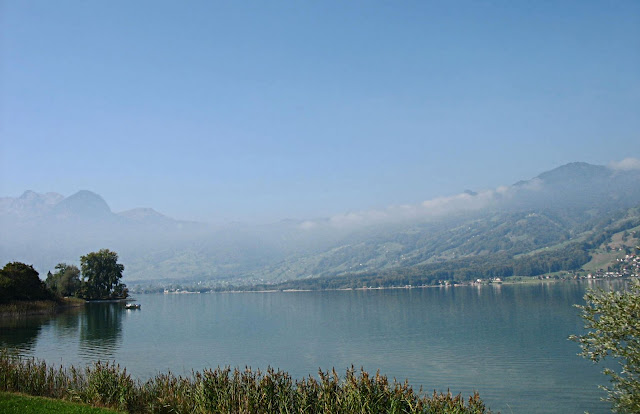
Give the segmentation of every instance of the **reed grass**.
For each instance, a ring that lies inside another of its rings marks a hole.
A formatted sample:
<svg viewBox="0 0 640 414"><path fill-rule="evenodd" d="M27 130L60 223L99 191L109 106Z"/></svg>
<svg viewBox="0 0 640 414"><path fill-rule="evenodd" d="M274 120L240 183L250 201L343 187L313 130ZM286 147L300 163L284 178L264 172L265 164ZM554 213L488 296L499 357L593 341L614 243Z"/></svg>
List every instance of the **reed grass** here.
<svg viewBox="0 0 640 414"><path fill-rule="evenodd" d="M299 413L406 413L481 414L490 412L476 393L467 399L450 393L434 393L430 396L414 391L408 382L389 381L387 377L378 373L371 375L363 370L356 371L352 366L341 379L334 369L330 372L320 371L317 380L310 376L301 380L294 380L286 372L269 368L264 372L247 367L243 370L220 367L193 373L187 377L161 373L143 383L134 379L117 364L99 362L83 369L48 366L45 362L30 358L22 358L4 349L0 351L0 390L78 402L133 413L240 413L244 414Z"/></svg>
<svg viewBox="0 0 640 414"><path fill-rule="evenodd" d="M61 310L68 308L85 306L86 301L78 298L57 298L50 300L22 301L13 301L0 304L0 317L11 317L11 318L29 315L44 315L53 314Z"/></svg>

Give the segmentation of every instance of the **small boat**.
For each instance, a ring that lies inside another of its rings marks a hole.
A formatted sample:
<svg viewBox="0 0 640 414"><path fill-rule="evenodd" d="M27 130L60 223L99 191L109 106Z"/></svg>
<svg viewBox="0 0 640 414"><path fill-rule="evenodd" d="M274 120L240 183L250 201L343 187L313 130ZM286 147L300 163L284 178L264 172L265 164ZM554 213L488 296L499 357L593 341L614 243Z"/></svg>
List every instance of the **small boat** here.
<svg viewBox="0 0 640 414"><path fill-rule="evenodd" d="M126 309L140 309L141 307L141 305L140 304L128 303L125 306Z"/></svg>

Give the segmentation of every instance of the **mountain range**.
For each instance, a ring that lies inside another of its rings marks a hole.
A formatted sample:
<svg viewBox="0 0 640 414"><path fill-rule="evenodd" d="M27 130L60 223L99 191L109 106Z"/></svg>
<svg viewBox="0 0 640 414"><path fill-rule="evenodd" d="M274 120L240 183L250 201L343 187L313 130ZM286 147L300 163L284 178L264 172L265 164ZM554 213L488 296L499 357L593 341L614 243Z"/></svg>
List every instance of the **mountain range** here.
<svg viewBox="0 0 640 414"><path fill-rule="evenodd" d="M81 255L104 247L116 251L125 267L125 281L158 280L185 280L212 283L263 283L314 277L339 277L346 275L393 272L402 269L421 269L425 266L443 266L447 263L474 258L515 258L586 239L594 230L633 214L629 212L640 205L640 169L618 169L584 163L571 163L512 185L484 191L466 191L450 197L442 197L414 205L393 206L386 209L346 213L326 218L301 221L287 220L267 225L251 225L236 223L222 226L172 219L150 208L139 208L117 213L112 212L107 202L98 194L84 190L67 197L54 193L38 194L28 190L18 198L0 197L0 262L20 261L34 265L41 273L53 269L58 262L77 263Z"/></svg>

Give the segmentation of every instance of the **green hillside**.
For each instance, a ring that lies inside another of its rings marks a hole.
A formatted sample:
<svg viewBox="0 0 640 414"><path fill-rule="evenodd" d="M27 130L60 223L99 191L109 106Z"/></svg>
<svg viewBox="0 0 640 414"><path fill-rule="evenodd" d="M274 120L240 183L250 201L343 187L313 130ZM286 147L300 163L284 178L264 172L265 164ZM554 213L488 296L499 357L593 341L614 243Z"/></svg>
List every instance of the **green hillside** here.
<svg viewBox="0 0 640 414"><path fill-rule="evenodd" d="M427 232L403 232L394 239L395 257L400 253L401 260L387 261L391 265L372 271L350 271L340 272L340 267L334 267L334 275L326 272L318 277L301 278L280 283L257 285L250 289L276 288L281 289L326 289L429 285L470 281L479 278L505 278L515 276L537 276L563 271L594 271L615 266L616 260L632 252L640 237L640 207L634 207L605 217L589 219L586 223L573 221L573 225L560 217L552 217L539 213L499 214L478 218L447 230L443 229L426 236ZM378 245L372 240L359 245L351 246L335 260L347 259L356 255L357 259L368 266L388 258L390 249L385 249L392 243L387 241ZM287 265L291 269L296 265L319 266L328 264L327 256L336 252L326 252L325 256L313 261L308 257ZM379 255L383 248L385 255ZM578 231L586 227L590 230Z"/></svg>

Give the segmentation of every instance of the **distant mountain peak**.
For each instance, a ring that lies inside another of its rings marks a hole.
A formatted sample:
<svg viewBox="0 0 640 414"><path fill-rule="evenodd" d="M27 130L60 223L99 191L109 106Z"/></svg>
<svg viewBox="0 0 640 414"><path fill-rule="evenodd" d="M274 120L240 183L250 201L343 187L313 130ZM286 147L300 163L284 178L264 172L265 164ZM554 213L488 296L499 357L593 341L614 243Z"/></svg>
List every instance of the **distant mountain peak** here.
<svg viewBox="0 0 640 414"><path fill-rule="evenodd" d="M31 190L26 190L19 198L19 199L24 200L31 200L39 197L39 194Z"/></svg>
<svg viewBox="0 0 640 414"><path fill-rule="evenodd" d="M146 214L157 215L163 215L152 208L148 207L141 207L139 208L135 208L128 210L125 211L121 213L132 212L137 212Z"/></svg>
<svg viewBox="0 0 640 414"><path fill-rule="evenodd" d="M152 208L136 208L128 210L117 213L117 215L132 219L162 219L171 220L170 218L158 212Z"/></svg>
<svg viewBox="0 0 640 414"><path fill-rule="evenodd" d="M569 182L577 180L590 180L609 177L611 173L610 169L604 166L591 164L583 162L572 162L543 173L536 177L548 183L559 182Z"/></svg>
<svg viewBox="0 0 640 414"><path fill-rule="evenodd" d="M104 199L98 194L89 190L79 190L79 191L68 197L69 198L75 197L80 198L78 197L93 198L98 198L104 201Z"/></svg>
<svg viewBox="0 0 640 414"><path fill-rule="evenodd" d="M95 218L108 216L112 214L111 209L103 198L99 195L93 192L86 190L81 190L59 202L55 207L55 213L59 215L71 215L89 218Z"/></svg>

